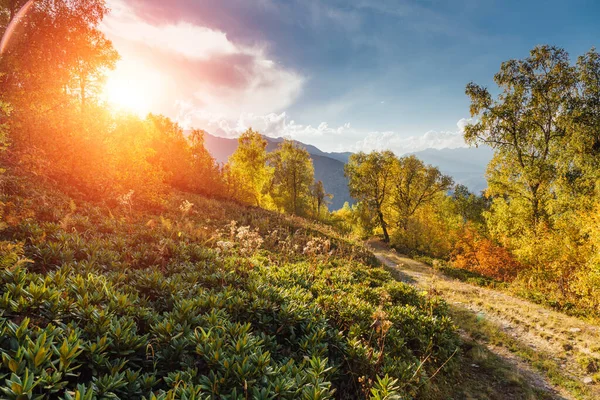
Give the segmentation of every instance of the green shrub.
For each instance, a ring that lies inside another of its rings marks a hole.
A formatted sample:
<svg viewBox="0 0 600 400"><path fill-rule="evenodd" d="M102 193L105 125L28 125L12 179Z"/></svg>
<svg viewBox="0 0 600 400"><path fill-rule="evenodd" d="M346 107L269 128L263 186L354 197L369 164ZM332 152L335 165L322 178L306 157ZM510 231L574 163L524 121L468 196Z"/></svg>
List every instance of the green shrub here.
<svg viewBox="0 0 600 400"><path fill-rule="evenodd" d="M319 225L263 211L192 197L196 211L181 215L178 198L160 215L113 210L109 213L86 204L58 209L57 221L38 222L29 218L2 232L0 286L0 380L6 383L1 398L111 399L240 398L322 399L331 398L411 398L419 395L429 376L447 360L457 348L457 338L442 301L424 297L411 287L396 281L375 262L372 254ZM239 221L232 232L231 218Z"/></svg>

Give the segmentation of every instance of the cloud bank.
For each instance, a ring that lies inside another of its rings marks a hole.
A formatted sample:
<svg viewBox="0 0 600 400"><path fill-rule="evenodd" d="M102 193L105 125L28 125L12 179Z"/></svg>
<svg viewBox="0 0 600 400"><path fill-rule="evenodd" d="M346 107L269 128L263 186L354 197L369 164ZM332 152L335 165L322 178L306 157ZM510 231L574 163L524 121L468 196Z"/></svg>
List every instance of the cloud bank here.
<svg viewBox="0 0 600 400"><path fill-rule="evenodd" d="M454 132L446 131L429 131L420 136L415 136L405 137L393 131L379 132L370 132L364 139L357 142L350 150L368 152L372 151L391 150L398 155L410 153L432 148L435 149L468 147L463 138L464 127L473 120L464 118L457 122L457 126L458 130Z"/></svg>
<svg viewBox="0 0 600 400"><path fill-rule="evenodd" d="M196 121L204 129L210 133L218 136L232 138L237 137L243 132L250 128L270 137L287 137L301 141L311 141L338 136L348 135L356 133L349 123L334 127L329 126L328 122L322 122L314 126L301 124L290 118L286 112L263 114L243 113L236 119L222 118L191 108L186 112L186 105L181 105L182 113L178 118L184 126L190 126L191 121Z"/></svg>
<svg viewBox="0 0 600 400"><path fill-rule="evenodd" d="M143 15L122 0L110 0L109 5L112 10L103 21L102 29L113 42L122 58L112 76L123 85L140 86L140 82L155 91L146 95L153 97L152 111L171 116L182 114L190 116L195 114L189 110L222 118L234 118L245 113L265 114L285 109L293 103L301 92L305 78L295 71L279 64L268 55L265 46L249 46L231 41L225 32L183 21L169 21L161 23L146 20ZM156 81L155 76L161 76L161 82Z"/></svg>

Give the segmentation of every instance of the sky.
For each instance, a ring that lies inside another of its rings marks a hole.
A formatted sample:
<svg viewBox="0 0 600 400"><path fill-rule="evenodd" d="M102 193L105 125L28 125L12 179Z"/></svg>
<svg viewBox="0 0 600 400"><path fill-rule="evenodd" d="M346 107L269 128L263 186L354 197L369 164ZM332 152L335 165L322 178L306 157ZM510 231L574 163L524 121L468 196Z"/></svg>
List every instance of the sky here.
<svg viewBox="0 0 600 400"><path fill-rule="evenodd" d="M399 154L431 148L465 147L460 131L470 120L468 99L463 91L470 80L493 89L493 77L504 60L526 57L534 45L549 44L565 48L574 59L594 46L600 47L600 0L544 1L522 0L322 0L107 0L111 10L101 27L121 55L117 68L109 75L109 84L124 100L124 106L137 107L139 112L161 113L174 119L187 129L200 128L218 136L235 137L250 127L272 137L288 137L315 145L325 151L365 151L390 149Z"/></svg>

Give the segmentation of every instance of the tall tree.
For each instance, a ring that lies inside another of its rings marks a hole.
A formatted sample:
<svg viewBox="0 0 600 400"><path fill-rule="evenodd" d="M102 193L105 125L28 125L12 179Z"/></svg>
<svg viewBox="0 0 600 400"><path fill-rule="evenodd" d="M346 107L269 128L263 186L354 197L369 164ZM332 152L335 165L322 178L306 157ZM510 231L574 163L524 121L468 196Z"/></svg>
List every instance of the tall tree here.
<svg viewBox="0 0 600 400"><path fill-rule="evenodd" d="M332 197L333 199L333 195L326 192L322 181L320 180L313 183L311 187L311 192L314 199L315 205L315 211L317 218L321 213L321 209L323 205L327 205Z"/></svg>
<svg viewBox="0 0 600 400"><path fill-rule="evenodd" d="M70 86L74 88L73 92L79 95L81 109L84 110L89 97L96 98L100 92L106 80L105 71L108 69L114 69L119 56L109 40L105 38L104 34L96 29L89 29L87 35L81 35L76 37L78 42L73 55L73 62L74 66Z"/></svg>
<svg viewBox="0 0 600 400"><path fill-rule="evenodd" d="M594 48L578 58L577 65L577 87L578 91L576 104L573 108L576 114L575 119L580 137L577 138L579 143L579 151L588 157L590 161L600 162L600 129L600 55Z"/></svg>
<svg viewBox="0 0 600 400"><path fill-rule="evenodd" d="M257 206L261 206L266 187L272 174L272 168L267 165L267 153L266 149L267 143L265 139L257 132L250 128L239 136L238 141L238 146L236 150L229 159L230 172L237 175L239 182L243 182L243 188L238 193L243 197L239 200L250 202Z"/></svg>
<svg viewBox="0 0 600 400"><path fill-rule="evenodd" d="M432 202L436 196L450 189L453 184L453 179L441 173L438 168L424 164L423 162L413 155L405 157L402 157L395 162L395 168L393 182L394 187L392 203L398 215L398 224L402 229L406 230L409 219L421 207Z"/></svg>
<svg viewBox="0 0 600 400"><path fill-rule="evenodd" d="M349 181L349 189L351 196L367 205L367 207L377 215L379 225L383 232L385 242L389 242L390 237L388 232L386 219L384 215L384 206L389 200L393 183L392 183L395 161L395 156L391 151L377 152L374 151L368 154L362 152L351 155L348 163L345 167L345 174Z"/></svg>
<svg viewBox="0 0 600 400"><path fill-rule="evenodd" d="M568 145L561 149L562 160L558 166L561 178L561 185L562 193L572 202L584 202L583 197L591 197L596 189L596 185L600 178L600 56L595 49L591 50L578 58L576 65L577 82L576 93L570 111L574 122Z"/></svg>
<svg viewBox="0 0 600 400"><path fill-rule="evenodd" d="M8 125L7 121L10 114L10 108L9 104L0 101L0 156L7 149L9 142L9 138ZM2 172L2 168L0 168L0 173Z"/></svg>
<svg viewBox="0 0 600 400"><path fill-rule="evenodd" d="M314 170L311 157L305 148L301 147L298 143L290 140L285 140L276 150L269 155L269 163L273 168L273 177L271 187L272 196L276 204L283 209L296 215L300 215L307 206L310 195L310 188L314 181Z"/></svg>
<svg viewBox="0 0 600 400"><path fill-rule="evenodd" d="M488 169L489 185L491 194L505 195L521 200L526 204L528 219L533 224L549 220L547 203L552 194L552 185L556 177L555 161L564 144L569 124L569 108L575 80L574 68L570 65L568 55L564 50L549 46L539 46L532 50L529 57L523 60L511 60L503 63L494 79L501 92L494 100L488 89L473 83L467 84L466 93L471 99L470 111L476 122L465 127L465 138L468 143L474 144L485 143L495 149L494 158Z"/></svg>
<svg viewBox="0 0 600 400"><path fill-rule="evenodd" d="M104 0L36 0L19 23L0 61L0 73L5 73L0 79L0 91L2 100L8 101L13 107L12 123L22 128L13 132L16 146L36 146L44 147L60 140L48 132L56 124L56 133L66 132L64 124L73 122L73 109L81 109L98 94L101 82L107 70L113 69L119 56L97 26L108 11Z"/></svg>
<svg viewBox="0 0 600 400"><path fill-rule="evenodd" d="M206 132L198 129L194 129L189 136L189 148L191 159L192 174L190 187L196 192L202 193L208 195L212 195L222 193L224 188L218 165L215 160L205 146L205 136Z"/></svg>

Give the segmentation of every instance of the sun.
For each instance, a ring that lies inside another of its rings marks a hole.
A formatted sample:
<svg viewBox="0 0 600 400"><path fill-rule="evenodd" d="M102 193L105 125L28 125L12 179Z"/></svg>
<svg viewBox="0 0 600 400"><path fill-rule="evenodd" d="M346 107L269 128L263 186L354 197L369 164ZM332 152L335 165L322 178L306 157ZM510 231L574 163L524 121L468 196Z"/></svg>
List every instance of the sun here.
<svg viewBox="0 0 600 400"><path fill-rule="evenodd" d="M109 74L103 89L102 96L105 101L113 107L137 114L143 116L151 112L155 112L158 105L163 79L162 75L157 71L150 68L145 68L136 63L119 63L116 69Z"/></svg>
<svg viewBox="0 0 600 400"><path fill-rule="evenodd" d="M114 79L109 79L104 89L105 100L111 105L124 110L132 112L139 115L142 115L150 111L150 100L145 96L141 87L128 80Z"/></svg>

